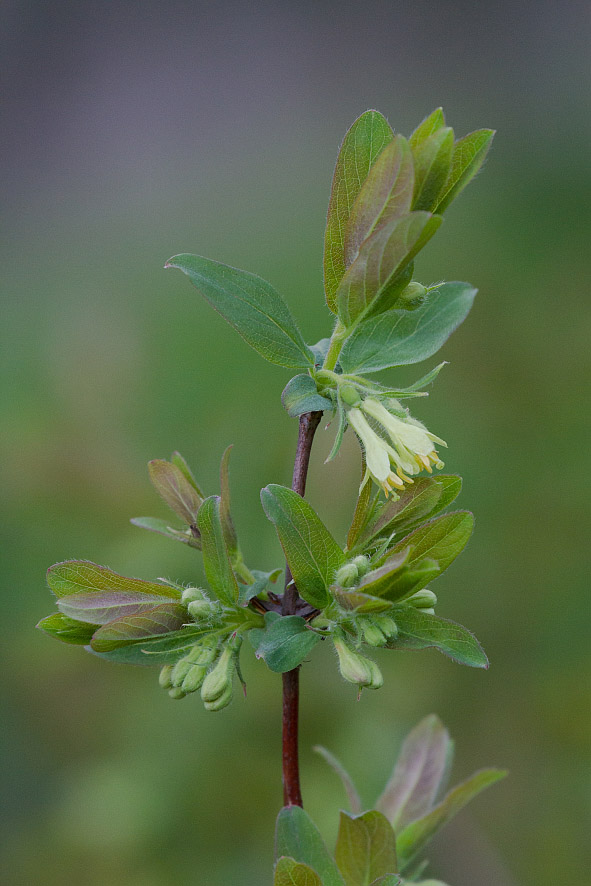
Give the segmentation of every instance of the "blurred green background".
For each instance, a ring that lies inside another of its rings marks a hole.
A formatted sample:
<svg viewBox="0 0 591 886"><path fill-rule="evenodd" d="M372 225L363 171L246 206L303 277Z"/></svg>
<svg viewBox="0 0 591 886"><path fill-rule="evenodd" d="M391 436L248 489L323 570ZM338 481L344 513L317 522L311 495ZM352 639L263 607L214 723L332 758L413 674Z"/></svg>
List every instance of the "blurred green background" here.
<svg viewBox="0 0 591 886"><path fill-rule="evenodd" d="M441 612L474 629L493 663L488 673L459 668L436 653L379 655L386 688L360 698L340 680L328 649L317 649L303 672L302 741L303 790L307 807L331 843L344 799L340 784L310 748L320 741L344 759L371 802L389 771L403 734L428 712L437 711L457 740L456 778L484 764L508 767L512 776L478 800L433 846L434 872L454 886L535 886L588 882L591 713L586 553L589 332L589 10L583 2L414 3L209 2L5 2L0 12L3 95L3 317L1 326L2 680L3 869L6 882L129 886L269 884L274 816L280 804L280 679L245 655L249 694L219 715L206 714L196 697L174 704L158 686L156 672L111 665L51 641L32 626L54 608L43 577L49 563L85 557L131 575L194 581L202 576L199 554L129 525L132 515L166 516L147 480L146 461L181 450L208 491L216 491L219 456L233 442L232 474L237 523L248 558L269 569L281 562L279 547L259 505L258 490L268 482L289 482L297 428L278 403L289 373L260 360L204 302L181 274L161 270L171 253L196 252L264 275L285 295L310 342L327 334L330 320L322 295L322 234L334 159L345 129L366 107L377 107L405 135L438 104L459 135L485 125L499 130L485 171L446 215L445 226L416 263L419 280L468 279L481 289L473 314L441 353L450 363L415 413L449 442L445 468L465 476L460 504L476 511L477 531L466 553L437 583ZM310 499L337 534L345 532L359 470L351 440L334 463L322 466L333 435L320 432L311 468Z"/></svg>

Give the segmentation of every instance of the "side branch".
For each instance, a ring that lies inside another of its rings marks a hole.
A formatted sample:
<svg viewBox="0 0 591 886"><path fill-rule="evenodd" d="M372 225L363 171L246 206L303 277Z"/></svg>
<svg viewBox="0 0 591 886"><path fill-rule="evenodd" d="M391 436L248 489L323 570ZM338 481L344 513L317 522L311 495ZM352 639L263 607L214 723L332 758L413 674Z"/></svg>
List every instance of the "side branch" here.
<svg viewBox="0 0 591 886"><path fill-rule="evenodd" d="M284 805L303 805L301 793L299 773L298 731L299 687L299 668L283 673L283 690L282 751ZM313 439L322 415L321 411L303 414L300 418L298 440L293 472L292 489L303 497L305 492L307 475ZM289 566L286 565L285 588L282 600L282 615L291 615L295 613L299 599L297 589L293 583Z"/></svg>

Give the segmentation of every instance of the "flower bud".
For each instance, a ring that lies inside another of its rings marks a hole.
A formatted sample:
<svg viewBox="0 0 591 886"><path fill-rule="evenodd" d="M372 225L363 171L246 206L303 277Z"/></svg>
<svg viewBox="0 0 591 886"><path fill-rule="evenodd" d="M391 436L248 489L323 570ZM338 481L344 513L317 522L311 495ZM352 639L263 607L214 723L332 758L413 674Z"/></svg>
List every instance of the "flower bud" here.
<svg viewBox="0 0 591 886"><path fill-rule="evenodd" d="M218 642L216 637L208 636L196 644L187 655L182 658L173 666L170 680L173 687L179 687L184 683L185 679L194 667L198 666L203 668L203 675L204 677L208 667L215 659L217 655ZM195 691L183 687L185 692L191 691ZM201 684L195 687L197 689Z"/></svg>
<svg viewBox="0 0 591 886"><path fill-rule="evenodd" d="M182 593L181 602L186 605L194 601L202 600L206 599L206 598L202 589L193 587L187 587Z"/></svg>
<svg viewBox="0 0 591 886"><path fill-rule="evenodd" d="M185 673L183 680L180 686L183 692L188 694L196 691L200 689L207 674L207 665L189 663L188 668Z"/></svg>
<svg viewBox="0 0 591 886"><path fill-rule="evenodd" d="M364 555L360 555L353 558L352 562L356 567L358 571L359 578L361 578L369 572L370 566L369 559Z"/></svg>
<svg viewBox="0 0 591 886"><path fill-rule="evenodd" d="M333 642L339 658L339 667L342 677L349 682L355 683L361 686L369 686L372 681L371 661L354 652L346 643L343 639L337 638Z"/></svg>
<svg viewBox="0 0 591 886"><path fill-rule="evenodd" d="M205 709L209 711L218 711L226 707L231 702L233 694L233 690L232 683L229 683L223 693L219 697L212 701L205 701L204 704Z"/></svg>
<svg viewBox="0 0 591 886"><path fill-rule="evenodd" d="M396 306L408 310L414 310L422 305L426 299L427 290L423 285L413 280L401 293L398 298Z"/></svg>
<svg viewBox="0 0 591 886"><path fill-rule="evenodd" d="M210 619L219 613L220 609L219 604L204 599L190 602L187 607L190 616L197 621Z"/></svg>
<svg viewBox="0 0 591 886"><path fill-rule="evenodd" d="M173 665L166 665L162 667L159 676L159 684L162 688L167 689L171 688L173 684L172 683L171 677L173 669Z"/></svg>
<svg viewBox="0 0 591 886"><path fill-rule="evenodd" d="M359 392L355 386L350 384L343 384L339 390L342 401L349 406L354 407L360 404L362 399Z"/></svg>
<svg viewBox="0 0 591 886"><path fill-rule="evenodd" d="M223 650L221 655L213 669L209 672L205 678L201 688L201 696L204 703L211 703L217 701L231 687L235 669L235 650L229 642Z"/></svg>
<svg viewBox="0 0 591 886"><path fill-rule="evenodd" d="M353 587L356 583L359 576L359 571L354 562L349 562L341 566L337 572L335 578L337 584L344 588Z"/></svg>
<svg viewBox="0 0 591 886"><path fill-rule="evenodd" d="M374 617L374 622L378 625L387 640L394 639L398 633L398 628L394 619L391 616L385 615Z"/></svg>
<svg viewBox="0 0 591 886"><path fill-rule="evenodd" d="M417 592L407 599L406 603L420 609L431 609L437 602L437 597L433 592L426 588Z"/></svg>
<svg viewBox="0 0 591 886"><path fill-rule="evenodd" d="M178 687L170 688L168 693L171 698L177 700L184 698L186 693Z"/></svg>
<svg viewBox="0 0 591 886"><path fill-rule="evenodd" d="M386 638L384 634L378 625L372 621L365 621L362 627L363 636L366 643L371 646L376 647L384 645Z"/></svg>
<svg viewBox="0 0 591 886"><path fill-rule="evenodd" d="M383 685L383 676L380 669L374 661L367 659L370 666L371 678L371 682L367 686L367 688L374 690L381 688Z"/></svg>

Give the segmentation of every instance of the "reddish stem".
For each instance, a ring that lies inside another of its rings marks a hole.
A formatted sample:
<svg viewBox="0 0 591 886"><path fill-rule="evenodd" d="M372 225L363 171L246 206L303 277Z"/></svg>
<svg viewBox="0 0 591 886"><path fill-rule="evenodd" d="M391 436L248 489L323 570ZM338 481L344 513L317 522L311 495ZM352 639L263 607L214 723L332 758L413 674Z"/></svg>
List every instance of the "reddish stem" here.
<svg viewBox="0 0 591 886"><path fill-rule="evenodd" d="M283 691L282 750L284 804L302 806L299 772L298 735L299 685L299 667L283 674ZM293 472L292 489L303 497L305 492L309 461L313 439L322 415L321 411L300 415L298 440ZM297 589L293 583L289 566L286 565L285 588L282 600L282 615L293 615L296 611L299 598Z"/></svg>

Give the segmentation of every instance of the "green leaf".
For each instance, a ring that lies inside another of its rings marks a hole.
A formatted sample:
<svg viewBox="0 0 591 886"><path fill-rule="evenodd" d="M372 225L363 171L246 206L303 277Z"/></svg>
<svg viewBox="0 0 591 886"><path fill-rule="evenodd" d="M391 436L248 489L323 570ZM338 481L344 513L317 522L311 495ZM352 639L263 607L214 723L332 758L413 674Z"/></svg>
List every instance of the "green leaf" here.
<svg viewBox="0 0 591 886"><path fill-rule="evenodd" d="M419 478L415 480L412 486L406 487L397 500L386 500L374 518L364 530L359 540L360 544L367 543L372 539L382 535L387 535L411 525L430 514L437 505L444 489L437 478Z"/></svg>
<svg viewBox="0 0 591 886"><path fill-rule="evenodd" d="M383 149L393 139L393 131L384 117L376 110L369 110L360 116L353 124L345 136L339 152L334 173L327 219L324 253L324 273L326 300L329 308L336 314L336 304L335 293L346 269L344 254L345 231L352 206L372 166Z"/></svg>
<svg viewBox="0 0 591 886"><path fill-rule="evenodd" d="M376 806L388 819L396 831L428 813L434 805L442 783L446 779L453 747L453 743L446 728L437 716L433 714L423 719L409 734L404 741L393 772Z"/></svg>
<svg viewBox="0 0 591 886"><path fill-rule="evenodd" d="M297 417L305 413L317 411L331 410L334 408L331 400L322 396L318 392L315 381L308 374L298 374L290 380L281 395L282 404L291 417Z"/></svg>
<svg viewBox="0 0 591 886"><path fill-rule="evenodd" d="M329 588L339 567L345 562L345 556L339 546L310 505L294 491L276 484L270 484L261 491L261 499L266 515L275 527L300 596L312 605L320 609L324 608L330 600Z"/></svg>
<svg viewBox="0 0 591 886"><path fill-rule="evenodd" d="M145 666L161 666L174 663L189 653L197 642L210 632L210 628L196 625L189 625L180 629L161 636L155 636L139 640L128 645L116 647L108 651L98 652L88 645L86 650L103 659L118 663Z"/></svg>
<svg viewBox="0 0 591 886"><path fill-rule="evenodd" d="M187 479L184 473L179 467L164 460L158 459L148 462L149 475L153 486L166 504L186 523L190 525L195 524L197 513L202 502L201 498L193 486Z"/></svg>
<svg viewBox="0 0 591 886"><path fill-rule="evenodd" d="M187 612L185 607L177 603L164 603L135 616L125 616L110 622L97 630L93 636L90 645L95 652L109 652L120 647L172 632L180 630L187 620Z"/></svg>
<svg viewBox="0 0 591 886"><path fill-rule="evenodd" d="M201 545L199 539L182 531L169 526L167 522L159 518L147 517L137 517L130 520L132 524L139 527L162 535L171 539L176 540L195 548L200 549Z"/></svg>
<svg viewBox="0 0 591 886"><path fill-rule="evenodd" d="M184 475L187 480L193 487L201 499L205 499L206 496L198 484L188 464L182 455L178 451L174 451L171 457L171 463L178 467Z"/></svg>
<svg viewBox="0 0 591 886"><path fill-rule="evenodd" d="M454 146L450 172L439 196L437 207L437 212L442 213L474 177L481 167L485 159L495 134L494 130L482 129L467 135L456 142Z"/></svg>
<svg viewBox="0 0 591 886"><path fill-rule="evenodd" d="M274 619L267 623L267 627L262 636L255 654L258 659L263 659L272 672L281 673L292 670L300 665L308 656L321 637L307 626L305 620L299 616L292 615Z"/></svg>
<svg viewBox="0 0 591 886"><path fill-rule="evenodd" d="M365 594L380 597L387 593L394 579L405 567L409 561L411 554L411 549L408 545L407 547L397 549L386 561L383 565L369 572L364 576L356 590Z"/></svg>
<svg viewBox="0 0 591 886"><path fill-rule="evenodd" d="M441 127L413 150L413 154L415 174L415 183L412 209L417 210L433 211L450 172L454 142L453 128Z"/></svg>
<svg viewBox="0 0 591 886"><path fill-rule="evenodd" d="M445 570L461 552L467 543L472 533L474 525L474 518L470 511L459 511L440 516L420 526L405 537L387 553L388 559L393 555L400 554L409 545L413 548L409 561L409 566L427 557L437 561L441 571Z"/></svg>
<svg viewBox="0 0 591 886"><path fill-rule="evenodd" d="M305 811L301 807L295 806L283 807L278 816L276 827L275 853L277 858L284 856L292 857L298 862L309 865L314 871L318 872L324 886L345 886L344 882L334 861L328 851L317 828Z"/></svg>
<svg viewBox="0 0 591 886"><path fill-rule="evenodd" d="M431 512L431 517L442 511L450 505L457 497L461 491L462 487L462 478L457 475L438 475L434 481L443 487L441 496L438 502L435 510Z"/></svg>
<svg viewBox="0 0 591 886"><path fill-rule="evenodd" d="M197 523L201 536L204 566L207 579L212 590L223 603L233 605L239 600L239 591L237 582L231 566L222 526L221 511L221 499L217 496L211 496L204 501L199 511Z"/></svg>
<svg viewBox="0 0 591 886"><path fill-rule="evenodd" d="M348 798L351 811L354 815L359 815L362 811L362 806L361 799L350 775L338 759L323 746L318 745L313 747L313 750L321 756L340 778Z"/></svg>
<svg viewBox="0 0 591 886"><path fill-rule="evenodd" d="M372 883L371 886L399 886L403 882L397 875L393 874L389 874L379 878Z"/></svg>
<svg viewBox="0 0 591 886"><path fill-rule="evenodd" d="M270 284L256 275L196 255L182 254L173 257L166 263L165 268L178 268L186 274L213 308L219 312L259 354L272 363L294 368L306 368L314 365L314 355L305 343L287 306L282 298Z"/></svg>
<svg viewBox="0 0 591 886"><path fill-rule="evenodd" d="M161 597L180 599L182 593L173 586L124 577L107 568L88 561L72 560L58 563L49 568L47 575L48 586L58 598L73 594L113 591L148 594Z"/></svg>
<svg viewBox="0 0 591 886"><path fill-rule="evenodd" d="M350 528L347 537L347 547L349 551L354 548L359 538L363 533L363 528L367 521L372 508L372 484L368 482L364 482L366 470L366 465L365 454L362 452L361 461L361 484L355 509Z"/></svg>
<svg viewBox="0 0 591 886"><path fill-rule="evenodd" d="M231 514L231 505L229 475L229 458L233 445L227 447L222 456L220 468L220 517L224 538L229 555L232 560L239 553L237 536Z"/></svg>
<svg viewBox="0 0 591 886"><path fill-rule="evenodd" d="M368 886L380 877L394 873L398 870L396 854L396 839L391 825L381 812L373 810L355 818L341 811L339 830L335 853L335 859L347 886Z"/></svg>
<svg viewBox="0 0 591 886"><path fill-rule="evenodd" d="M506 771L494 769L486 769L476 773L470 778L451 790L441 802L428 814L406 826L399 834L397 840L397 848L400 859L406 864L427 844L434 834L463 809L465 805L483 790L506 776Z"/></svg>
<svg viewBox="0 0 591 886"><path fill-rule="evenodd" d="M476 637L462 626L451 621L424 612L409 605L394 606L392 614L398 628L398 633L396 638L388 642L388 649L417 650L433 647L458 663L473 667L488 669L488 659Z"/></svg>
<svg viewBox="0 0 591 886"><path fill-rule="evenodd" d="M361 322L344 343L339 360L345 373L369 373L396 366L421 362L438 351L456 328L463 322L471 307L477 290L465 282L444 283L431 293L423 306L413 311L408 311L395 308Z"/></svg>
<svg viewBox="0 0 591 886"><path fill-rule="evenodd" d="M84 645L88 644L97 627L96 625L84 623L78 620L74 620L59 612L57 612L41 620L36 627L50 636L69 644Z"/></svg>
<svg viewBox="0 0 591 886"><path fill-rule="evenodd" d="M407 563L404 569L393 573L383 587L382 596L387 600L393 602L399 602L409 597L426 586L440 574L441 570L439 563L431 558L423 558L423 559Z"/></svg>
<svg viewBox="0 0 591 886"><path fill-rule="evenodd" d="M315 366L320 367L322 366L326 358L331 341L331 338L323 338L313 345L309 346L315 358Z"/></svg>
<svg viewBox="0 0 591 886"><path fill-rule="evenodd" d="M409 139L409 144L413 151L417 151L421 144L429 138L434 133L446 125L443 112L441 106L432 112L415 130Z"/></svg>
<svg viewBox="0 0 591 886"><path fill-rule="evenodd" d="M372 596L366 593L362 593L355 589L349 590L341 588L337 586L332 586L331 590L338 604L346 611L353 611L359 614L384 612L392 608L392 604L389 600L385 600L380 597Z"/></svg>
<svg viewBox="0 0 591 886"><path fill-rule="evenodd" d="M66 616L72 619L96 625L103 625L126 616L138 615L153 609L156 601L154 595L137 592L115 591L84 593L83 592L66 596L59 599L57 604L60 611Z"/></svg>
<svg viewBox="0 0 591 886"><path fill-rule="evenodd" d="M249 585L239 585L239 606L246 606L253 597L265 594L268 590L272 590L272 587L283 570L279 568L269 572L265 572L257 570L251 570L254 581L253 583Z"/></svg>
<svg viewBox="0 0 591 886"><path fill-rule="evenodd" d="M413 197L414 177L412 154L407 142L402 136L397 135L382 151L370 171L352 207L345 233L345 265L349 266L356 258L362 243L374 232L392 220L410 212Z"/></svg>
<svg viewBox="0 0 591 886"><path fill-rule="evenodd" d="M295 861L294 859L284 856L279 859L275 868L274 886L323 886L322 882L317 874L307 865Z"/></svg>
<svg viewBox="0 0 591 886"><path fill-rule="evenodd" d="M339 318L348 329L372 303L390 296L393 286L397 293L396 283L402 272L433 235L441 223L441 219L426 212L413 212L391 220L373 234L363 243L358 256L342 278L336 296Z"/></svg>

